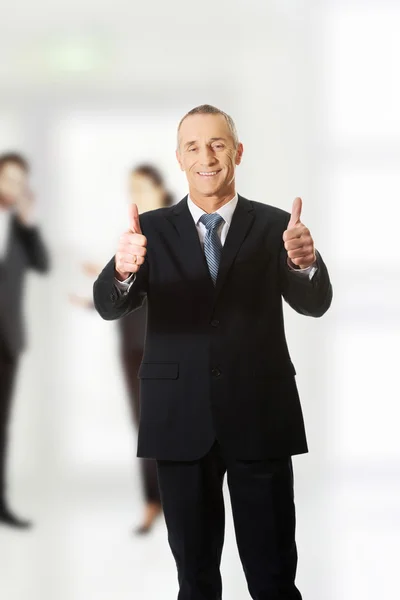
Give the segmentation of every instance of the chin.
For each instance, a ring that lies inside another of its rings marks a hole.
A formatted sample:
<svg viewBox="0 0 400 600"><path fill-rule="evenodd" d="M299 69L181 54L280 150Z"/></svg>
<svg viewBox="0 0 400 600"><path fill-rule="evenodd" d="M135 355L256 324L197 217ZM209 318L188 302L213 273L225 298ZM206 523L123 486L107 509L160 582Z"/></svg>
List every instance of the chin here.
<svg viewBox="0 0 400 600"><path fill-rule="evenodd" d="M221 191L222 187L221 185L217 185L214 183L211 184L211 181L207 186L207 182L205 182L206 184L198 188L201 193L208 196L212 196L216 195Z"/></svg>
<svg viewBox="0 0 400 600"><path fill-rule="evenodd" d="M212 195L213 194L219 193L218 192L220 188L217 186L209 186L205 185L207 186L202 186L202 190L204 194L205 193Z"/></svg>

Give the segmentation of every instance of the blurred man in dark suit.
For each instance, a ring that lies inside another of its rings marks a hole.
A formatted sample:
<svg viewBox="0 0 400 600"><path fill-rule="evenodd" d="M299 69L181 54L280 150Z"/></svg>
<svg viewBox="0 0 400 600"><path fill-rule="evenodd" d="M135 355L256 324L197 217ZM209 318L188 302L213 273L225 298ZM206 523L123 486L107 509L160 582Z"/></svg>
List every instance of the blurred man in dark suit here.
<svg viewBox="0 0 400 600"><path fill-rule="evenodd" d="M290 213L236 194L234 173L244 154L232 117L214 107L203 104L185 115L178 127L177 159L189 183L189 195L175 206L147 212L139 217L137 207L131 206L129 229L122 235L116 253L94 283L94 304L102 317L109 320L124 317L147 300L148 314L145 350L139 374L141 384L138 455L157 459L160 490L171 549L178 569L179 600L220 600L222 595L220 564L224 538L223 478L227 474L237 542L251 597L255 600L302 600L295 583L297 561L292 455L307 452L307 443L293 366L285 338L282 297L300 314L318 318L328 310L332 299L332 289L327 269L309 231L301 220L302 200L296 197Z"/></svg>
<svg viewBox="0 0 400 600"><path fill-rule="evenodd" d="M8 504L6 494L6 470L8 443L8 432L12 403L12 397L19 357L24 345L24 332L22 314L22 305L24 294L24 279L29 268L43 273L48 270L48 255L34 220L34 200L28 184L29 166L27 160L17 153L0 154L0 524L21 528L29 528L32 523L18 518L11 510Z"/></svg>

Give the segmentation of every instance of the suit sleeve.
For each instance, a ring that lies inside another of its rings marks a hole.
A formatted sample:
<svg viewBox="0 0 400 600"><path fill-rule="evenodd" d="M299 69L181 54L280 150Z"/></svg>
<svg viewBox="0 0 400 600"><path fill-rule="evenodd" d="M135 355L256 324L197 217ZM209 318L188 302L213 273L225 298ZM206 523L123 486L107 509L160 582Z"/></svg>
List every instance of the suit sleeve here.
<svg viewBox="0 0 400 600"><path fill-rule="evenodd" d="M16 220L16 224L20 238L25 249L29 267L39 272L44 273L48 272L50 267L49 255L39 230L37 227L28 227L23 225Z"/></svg>
<svg viewBox="0 0 400 600"><path fill-rule="evenodd" d="M330 307L333 296L333 292L327 268L319 252L317 252L317 271L313 276L311 280L307 277L299 277L295 271L290 269L287 263L287 253L282 241L282 246L279 259L281 293L287 303L298 313L306 316L315 317L320 317L324 315Z"/></svg>
<svg viewBox="0 0 400 600"><path fill-rule="evenodd" d="M137 273L134 281L126 294L121 294L115 283L115 257L113 257L105 267L98 277L94 284L93 289L94 306L102 318L106 320L115 320L123 317L140 307L143 303L147 295L148 277L148 271L149 267L147 258Z"/></svg>

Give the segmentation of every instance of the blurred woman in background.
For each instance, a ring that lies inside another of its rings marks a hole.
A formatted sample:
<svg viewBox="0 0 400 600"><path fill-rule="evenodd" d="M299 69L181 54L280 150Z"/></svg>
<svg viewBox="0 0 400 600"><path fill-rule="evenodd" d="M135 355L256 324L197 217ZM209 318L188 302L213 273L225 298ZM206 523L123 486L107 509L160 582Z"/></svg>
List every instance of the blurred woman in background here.
<svg viewBox="0 0 400 600"><path fill-rule="evenodd" d="M142 360L146 330L147 314L147 303L146 300L142 307L118 321L120 336L120 355L128 392L132 417L135 427L138 427L140 410L139 403L139 386L138 371ZM173 198L166 188L162 175L157 168L149 164L143 164L136 167L131 171L129 181L129 193L130 201L136 203L140 213L172 205ZM156 461L149 459L140 459L143 488L145 499L145 508L142 522L134 531L138 534L144 534L150 531L154 522L161 512L161 503L158 484ZM83 268L85 273L95 278L102 269L90 263L84 263ZM70 295L71 300L76 304L93 307L92 300L80 298L75 295Z"/></svg>
<svg viewBox="0 0 400 600"><path fill-rule="evenodd" d="M129 314L118 322L121 344L121 358L130 400L131 411L135 426L138 427L139 417L139 380L137 376L142 359L145 338L147 315L147 301L140 309ZM173 201L172 195L167 190L160 172L151 165L140 165L132 170L130 177L130 199L137 204L140 213L171 205ZM136 529L136 533L148 533L154 521L161 512L161 505L158 484L156 461L149 459L140 459L145 499L145 513L141 525Z"/></svg>

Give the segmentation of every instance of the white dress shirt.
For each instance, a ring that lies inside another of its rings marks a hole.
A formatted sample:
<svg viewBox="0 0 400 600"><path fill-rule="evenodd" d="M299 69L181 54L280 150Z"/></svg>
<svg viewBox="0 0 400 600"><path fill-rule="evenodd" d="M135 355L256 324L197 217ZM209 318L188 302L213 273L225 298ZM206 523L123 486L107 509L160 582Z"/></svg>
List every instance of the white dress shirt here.
<svg viewBox="0 0 400 600"><path fill-rule="evenodd" d="M224 246L226 239L238 201L238 194L234 194L236 195L228 202L215 212L221 216L224 220L220 225L217 230L219 236L221 241L221 245ZM187 205L195 224L202 247L204 247L204 240L207 229L204 224L200 222L200 219L205 212L191 200L190 196L188 196ZM135 278L133 273L130 277L123 281L120 281L115 277L115 285L122 293L127 293ZM310 281L317 270L316 264L304 269L296 269L288 265L289 269L300 276L305 276L309 275Z"/></svg>
<svg viewBox="0 0 400 600"><path fill-rule="evenodd" d="M224 220L217 229L217 232L220 238L223 247L226 239L238 201L238 195L236 194L232 199L215 212L221 216ZM199 237L202 247L204 247L204 241L207 229L204 224L200 222L200 218L206 213L190 199L189 195L187 203L189 210L193 218Z"/></svg>
<svg viewBox="0 0 400 600"><path fill-rule="evenodd" d="M0 207L0 260L4 259L7 249L7 245L9 236L9 232L11 219L11 210Z"/></svg>

